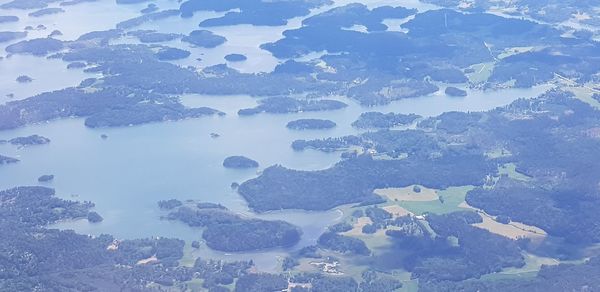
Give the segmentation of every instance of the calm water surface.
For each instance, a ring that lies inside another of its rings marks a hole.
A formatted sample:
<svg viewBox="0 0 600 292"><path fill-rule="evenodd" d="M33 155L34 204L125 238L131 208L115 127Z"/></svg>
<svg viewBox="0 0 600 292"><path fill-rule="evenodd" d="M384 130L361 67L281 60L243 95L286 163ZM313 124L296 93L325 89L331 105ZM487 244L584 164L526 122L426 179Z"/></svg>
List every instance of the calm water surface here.
<svg viewBox="0 0 600 292"><path fill-rule="evenodd" d="M157 200L176 198L219 203L244 216L285 220L301 227L304 233L301 243L292 249L313 244L326 227L340 219L340 209L324 212L284 211L256 214L248 210L246 203L230 186L232 182L241 182L256 177L263 168L277 164L295 169L310 170L325 169L339 161L339 153L324 153L312 150L296 152L289 146L295 139L311 139L359 134L350 124L364 111L411 113L430 116L447 111L480 111L507 104L519 97L535 97L550 87L542 86L531 89L512 89L486 92L467 89L469 95L464 98L448 98L442 92L428 96L397 101L385 106L363 107L344 97L332 97L350 104L347 108L335 111L280 115L262 114L242 118L236 114L239 109L256 106L256 99L248 96L216 96L186 95L180 99L188 107L209 106L227 113L227 115L130 127L103 129L88 129L83 124L83 119L64 119L0 132L0 140L35 134L46 136L53 141L48 145L20 148L0 143L0 154L20 158L21 162L0 167L0 190L22 185L38 185L37 178L44 174L55 174L55 180L45 185L56 189L58 196L67 199L92 201L104 219L102 223L90 224L85 220L62 222L53 226L93 235L109 233L118 238L137 238L153 236L177 237L189 241L201 239L201 230L160 218L166 214L157 208ZM302 18L289 20L288 25L276 27L257 27L246 25L209 28L229 39L227 43L215 49L194 48L177 40L165 44L191 50L193 56L176 62L180 65L201 67L222 63L226 53L241 53L248 56L248 60L230 65L244 72L269 72L278 64L279 60L259 48L260 44L278 40L284 30L300 27ZM6 95L12 92L18 100L42 92L78 85L81 80L94 76L79 70L66 70L66 62L31 56L14 55L0 60L0 104L10 100ZM18 15L22 19L17 23L0 25L0 30L20 31L27 25L45 24L49 29L30 33L28 38L44 36L56 28L62 31L64 40L74 39L86 32L113 28L115 23L136 16L146 4L118 6L112 1L104 1L64 7L66 13L30 19L23 11L1 11L5 15ZM234 255L213 251L203 245L197 253L204 257L231 259L253 259L261 270L272 271L278 266L277 259L290 250L280 249ZM211 12L201 12L188 19L173 17L142 25L139 29L155 29L162 32L190 33L204 19L223 15ZM330 130L292 131L284 127L288 122L299 118L323 118L332 120L339 125ZM224 158L233 155L245 155L261 163L260 169L244 170L224 169L221 164ZM435 7L415 1L365 1L371 8L384 4L402 5L424 11ZM14 79L23 73L35 78L31 84L18 84ZM175 0L156 1L161 9L179 7ZM114 42L135 42L129 37ZM220 133L220 138L211 138L210 133ZM350 1L335 1L335 5L343 5ZM105 141L99 137L103 134L109 135ZM330 7L312 11L316 13Z"/></svg>

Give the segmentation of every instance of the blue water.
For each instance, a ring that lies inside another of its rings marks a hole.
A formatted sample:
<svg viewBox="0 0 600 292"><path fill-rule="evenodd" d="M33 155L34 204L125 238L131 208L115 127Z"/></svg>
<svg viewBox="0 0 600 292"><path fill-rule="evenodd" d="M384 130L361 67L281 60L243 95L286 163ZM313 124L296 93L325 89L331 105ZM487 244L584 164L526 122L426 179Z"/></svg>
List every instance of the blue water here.
<svg viewBox="0 0 600 292"><path fill-rule="evenodd" d="M44 185L55 188L59 196L66 199L92 201L104 219L102 223L90 224L85 220L58 223L52 227L71 229L81 233L96 235L108 232L118 238L137 238L153 236L177 237L189 241L201 239L201 230L161 219L164 214L157 206L158 200L175 198L220 203L245 216L285 220L301 227L304 232L302 241L296 248L313 244L326 227L340 218L340 210L323 212L281 211L258 215L249 211L245 202L230 186L232 182L241 182L256 177L263 168L276 164L296 169L311 170L327 168L339 161L339 153L324 153L310 150L297 153L289 147L293 140L341 136L361 133L349 125L364 111L412 113L429 116L452 110L479 111L507 104L520 97L534 97L550 87L544 86L526 90L512 89L488 92L469 90L466 98L450 98L441 93L394 102L388 105L366 108L344 97L332 97L348 103L350 107L335 111L281 115L264 114L248 117L237 117L238 109L256 106L256 99L248 96L211 96L187 95L182 97L182 102L189 107L209 106L227 113L224 117L217 116L173 122L156 123L139 126L104 129L88 129L80 118L64 119L0 132L0 139L37 134L50 138L52 142L47 145L18 148L12 145L0 144L0 154L20 158L21 162L0 167L0 190L22 185L38 185L37 178L44 174L55 174L55 180ZM201 67L225 62L221 59L228 53L244 53L249 60L231 65L244 72L269 72L279 61L258 46L263 43L277 40L285 29L298 27L302 20L298 18L281 27L265 27L239 26L210 28L216 33L226 36L230 40L221 47L213 49L190 48L187 44L176 41L167 44L192 50L192 57L176 62L181 65ZM57 28L65 34L60 39L71 40L86 32L113 28L115 23L136 16L146 4L117 6L113 0L104 0L98 2L64 7L68 12L34 19L27 17L24 11L1 11L5 15L19 15L22 19L17 23L0 25L0 30L21 30L27 25L45 24L49 29L30 33L29 38L44 36ZM11 56L0 61L0 104L9 100L5 95L13 92L17 100L46 91L72 86L93 75L77 70L66 70L66 62L30 56ZM162 32L189 33L203 19L214 17L215 13L197 13L192 19L170 18L143 25L140 29L156 29ZM276 269L278 256L285 256L287 249L235 254L235 259L253 259L261 270L270 271ZM322 118L334 120L339 126L329 130L295 131L286 129L287 122L299 118ZM261 163L259 170L234 170L222 168L223 158L233 155L245 155ZM203 257L230 258L228 254L213 251L203 246L198 253ZM14 79L23 73L35 78L31 84L17 84ZM162 0L156 2L161 9L177 7L177 1ZM428 5L420 6L418 1L405 2L422 10L430 9ZM210 133L220 133L220 138L211 138ZM101 134L107 134L109 139L100 139ZM346 4L339 0L335 5ZM375 5L384 2L370 1Z"/></svg>

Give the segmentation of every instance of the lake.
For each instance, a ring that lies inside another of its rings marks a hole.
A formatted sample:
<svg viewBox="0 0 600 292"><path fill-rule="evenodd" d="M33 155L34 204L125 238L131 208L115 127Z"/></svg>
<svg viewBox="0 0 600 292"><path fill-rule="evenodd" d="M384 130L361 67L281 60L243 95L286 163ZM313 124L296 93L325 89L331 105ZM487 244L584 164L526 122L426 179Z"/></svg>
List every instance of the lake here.
<svg viewBox="0 0 600 292"><path fill-rule="evenodd" d="M508 104L518 98L533 98L551 87L540 86L529 89L508 89L493 91L471 90L463 87L469 94L463 98L448 97L441 92L432 95L396 101L384 106L364 107L342 96L331 97L348 103L348 108L335 111L288 114L284 115L266 114L244 117L236 115L239 109L255 106L257 99L249 96L219 96L185 95L180 99L188 107L208 106L223 111L226 115L129 127L102 129L87 129L80 118L64 119L0 132L0 139L37 134L50 138L52 142L47 145L20 148L6 144L0 145L0 154L20 158L21 162L0 167L0 188L5 189L21 185L38 185L37 178L45 174L55 174L54 182L41 184L56 189L58 196L73 200L89 200L96 204L95 210L105 218L102 223L90 224L85 220L62 222L52 227L76 230L80 233L96 235L108 233L122 239L158 236L182 238L188 242L201 239L201 229L189 227L181 223L160 219L166 213L158 209L157 201L170 198L219 203L244 216L285 220L301 227L304 234L301 242L294 249L313 244L326 227L340 220L340 210L313 212L293 210L256 214L248 210L247 204L229 185L256 177L264 167L279 164L293 169L312 170L328 168L340 160L340 152L327 153L311 150L296 152L289 146L295 139L313 139L357 134L361 132L350 125L364 111L414 113L425 116L437 115L447 111L481 111ZM192 48L179 40L166 44L192 50L193 56L174 63L201 67L223 63L223 56L230 53L241 53L249 56L249 60L231 65L244 72L269 72L280 62L269 53L260 49L258 45L280 39L282 31L300 26L302 18L295 18L283 27L258 27L247 25L209 28L216 33L227 37L229 42L215 49ZM64 61L30 56L15 55L0 60L0 104L10 100L5 94L13 93L19 99L43 92L76 85L83 79L95 76L79 70L68 70ZM31 19L23 11L2 11L7 15L17 15L23 18L17 23L0 25L0 30L21 30L26 25L43 24L48 27L44 34L56 29L62 30L64 40L74 39L85 32L112 28L117 22L139 15L138 11L147 4L118 6L111 0L65 7L66 13ZM203 244L197 254L207 258L253 259L261 271L275 271L278 257L285 256L290 248L232 255L210 250ZM173 17L142 25L139 29L156 29L162 32L190 33L201 20L221 15L213 12L202 12L189 19ZM294 131L284 127L288 122L300 118L320 118L333 120L339 126L328 130ZM261 163L260 169L242 170L224 169L222 159L232 155L245 155ZM18 84L14 79L23 73L35 78L32 83ZM176 1L163 0L156 3L163 9L177 7ZM421 10L432 8L427 5L419 6L419 1L408 1ZM36 31L27 38L38 37L43 33ZM125 38L114 42L135 42ZM213 139L210 133L217 133L221 136ZM76 15L87 15L84 20ZM104 133L108 139L99 138ZM340 1L333 5L346 4Z"/></svg>

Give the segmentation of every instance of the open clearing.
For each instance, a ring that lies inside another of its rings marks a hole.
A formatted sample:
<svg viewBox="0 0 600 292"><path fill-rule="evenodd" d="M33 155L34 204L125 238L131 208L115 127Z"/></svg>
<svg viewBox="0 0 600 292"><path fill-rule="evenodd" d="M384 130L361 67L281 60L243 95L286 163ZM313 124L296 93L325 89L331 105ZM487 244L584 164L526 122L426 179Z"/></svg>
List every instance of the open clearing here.
<svg viewBox="0 0 600 292"><path fill-rule="evenodd" d="M351 236L359 236L363 235L362 230L363 227L374 222L368 217L359 217L355 223L354 224L352 229L341 234Z"/></svg>
<svg viewBox="0 0 600 292"><path fill-rule="evenodd" d="M436 191L439 199L432 201L405 201L399 202L399 205L406 209L408 211L416 215L421 215L425 213L444 214L465 210L458 205L464 202L466 193L474 188L473 186L462 186L460 187L450 187L444 190Z"/></svg>
<svg viewBox="0 0 600 292"><path fill-rule="evenodd" d="M507 224L500 223L487 216L483 215L482 214L483 222L474 224L472 225L479 228L485 229L493 233L507 237L512 239L525 238L530 238L534 240L541 240L546 236L546 232L541 229L534 226L524 225L526 224L515 222L511 222Z"/></svg>
<svg viewBox="0 0 600 292"><path fill-rule="evenodd" d="M375 194L386 197L391 201L431 201L438 200L438 196L436 190L420 186L412 185L407 187L401 188L391 188L375 189L374 192ZM421 192L415 192L415 187L419 188Z"/></svg>
<svg viewBox="0 0 600 292"><path fill-rule="evenodd" d="M404 216L413 214L404 208L398 205L388 205L390 206L385 206L381 208L383 209L389 213L392 214L393 218L401 217Z"/></svg>

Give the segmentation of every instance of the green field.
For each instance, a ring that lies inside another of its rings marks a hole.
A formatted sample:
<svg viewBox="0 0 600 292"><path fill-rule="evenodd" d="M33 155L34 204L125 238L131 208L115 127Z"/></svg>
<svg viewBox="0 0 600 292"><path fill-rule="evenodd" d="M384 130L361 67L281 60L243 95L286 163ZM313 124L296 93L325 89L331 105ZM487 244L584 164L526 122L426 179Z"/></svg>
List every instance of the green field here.
<svg viewBox="0 0 600 292"><path fill-rule="evenodd" d="M399 205L416 215L421 215L425 213L444 214L466 210L458 206L465 201L466 193L474 188L474 186L462 186L460 187L452 187L438 191L438 195L444 200L443 204L440 200L421 202L411 202L407 201L399 202Z"/></svg>

